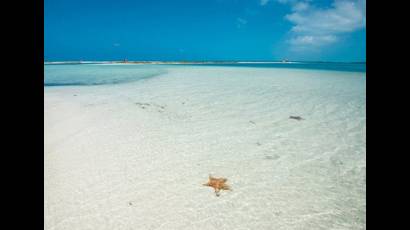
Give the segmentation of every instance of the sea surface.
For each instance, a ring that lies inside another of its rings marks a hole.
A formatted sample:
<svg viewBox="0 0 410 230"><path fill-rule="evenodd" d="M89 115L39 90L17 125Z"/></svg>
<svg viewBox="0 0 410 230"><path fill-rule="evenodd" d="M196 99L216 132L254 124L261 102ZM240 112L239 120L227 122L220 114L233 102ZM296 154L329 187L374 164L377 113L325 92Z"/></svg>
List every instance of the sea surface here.
<svg viewBox="0 0 410 230"><path fill-rule="evenodd" d="M73 131L69 142L46 150L48 155L74 154L75 151L63 151L80 143L76 148L84 156L92 152L93 147L104 149L87 158L103 162L105 167L85 165L78 173L78 178L92 168L98 168L98 180L113 182L106 188L109 199L104 198L104 185L98 186L98 199L90 192L82 204L79 191L89 191L76 187L77 182L73 179L78 166L73 166L67 183L74 192L65 200L52 195L64 193L54 186L65 183L54 174L58 170L51 159L44 163L50 167L46 172L46 223L49 228L61 227L82 229L88 224L96 228L110 226L114 228L120 226L124 229L240 229L366 229L366 69L363 63L327 63L277 64L195 65L139 65L129 64L45 65L45 94L59 109L68 107L56 105L67 102L84 110L81 119L88 119L92 128ZM220 198L214 195L212 189L202 186L207 180L209 174L228 178L232 191L222 191ZM141 205L139 209L131 209L122 197L132 200L134 207ZM67 214L71 209L74 216L86 216L65 219L61 217ZM96 186L90 175L86 180ZM300 121L289 116L300 116ZM86 209L94 204L96 209ZM109 200L111 207L104 206ZM49 117L54 118L52 113L48 112ZM119 219L110 219L113 215ZM143 127L143 132L136 127ZM83 161L75 160L81 165Z"/></svg>
<svg viewBox="0 0 410 230"><path fill-rule="evenodd" d="M63 64L44 64L45 72L44 86L82 85L115 84L139 80L155 76L166 72L166 67L179 66L193 67L198 66L221 67L266 68L301 69L304 70L324 70L350 72L366 72L366 63L343 63L321 62L311 62L271 63L263 63L242 62L244 63L228 64L184 64L174 65L158 64L154 65L144 64L74 64L67 63Z"/></svg>

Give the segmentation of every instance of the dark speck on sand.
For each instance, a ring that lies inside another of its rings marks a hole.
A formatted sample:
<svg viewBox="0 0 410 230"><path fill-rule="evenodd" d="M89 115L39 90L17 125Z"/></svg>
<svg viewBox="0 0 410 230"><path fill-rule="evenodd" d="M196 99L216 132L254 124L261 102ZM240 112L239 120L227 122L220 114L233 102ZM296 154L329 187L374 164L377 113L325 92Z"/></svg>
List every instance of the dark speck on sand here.
<svg viewBox="0 0 410 230"><path fill-rule="evenodd" d="M302 120L303 120L303 118L299 116L290 116L289 119Z"/></svg>

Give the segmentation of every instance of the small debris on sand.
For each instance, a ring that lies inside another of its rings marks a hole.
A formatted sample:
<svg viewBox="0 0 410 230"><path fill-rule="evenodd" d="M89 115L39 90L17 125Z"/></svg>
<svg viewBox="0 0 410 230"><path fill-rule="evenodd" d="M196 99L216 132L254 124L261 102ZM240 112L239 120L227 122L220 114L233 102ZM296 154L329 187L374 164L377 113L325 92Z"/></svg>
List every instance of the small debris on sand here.
<svg viewBox="0 0 410 230"><path fill-rule="evenodd" d="M299 116L290 116L289 119L301 120L305 120L301 117Z"/></svg>
<svg viewBox="0 0 410 230"><path fill-rule="evenodd" d="M150 104L148 103L143 103L137 102L134 104L141 106L150 106Z"/></svg>
<svg viewBox="0 0 410 230"><path fill-rule="evenodd" d="M148 103L144 103L136 102L135 104L139 106L140 108L144 109L148 107L149 106L150 106L152 105Z"/></svg>

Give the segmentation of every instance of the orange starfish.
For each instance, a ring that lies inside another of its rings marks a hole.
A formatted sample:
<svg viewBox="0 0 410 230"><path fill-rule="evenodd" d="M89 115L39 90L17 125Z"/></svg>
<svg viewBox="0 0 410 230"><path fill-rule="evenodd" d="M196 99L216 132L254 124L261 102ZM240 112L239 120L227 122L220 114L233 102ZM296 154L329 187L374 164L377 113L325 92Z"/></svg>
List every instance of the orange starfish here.
<svg viewBox="0 0 410 230"><path fill-rule="evenodd" d="M232 190L227 184L224 183L228 180L225 178L215 178L210 175L209 174L209 179L208 183L202 185L206 186L213 187L215 191L216 196L217 196L221 195L219 193L221 189L224 190L229 190L233 191Z"/></svg>

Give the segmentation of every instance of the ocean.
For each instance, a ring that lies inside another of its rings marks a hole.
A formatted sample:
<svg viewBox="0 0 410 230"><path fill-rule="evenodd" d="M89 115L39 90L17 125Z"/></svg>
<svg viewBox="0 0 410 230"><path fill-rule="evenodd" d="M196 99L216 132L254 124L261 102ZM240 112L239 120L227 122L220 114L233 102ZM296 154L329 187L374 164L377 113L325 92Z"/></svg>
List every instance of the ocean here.
<svg viewBox="0 0 410 230"><path fill-rule="evenodd" d="M152 229L161 227L169 229L366 229L366 68L364 63L321 63L257 64L247 63L228 65L145 65L123 64L45 65L45 214L46 230L57 227L76 229L92 226L96 229ZM226 177L233 191L223 191L217 198L211 188L203 186L210 174L216 177Z"/></svg>

